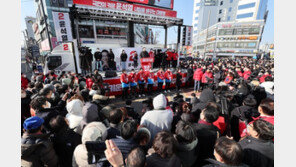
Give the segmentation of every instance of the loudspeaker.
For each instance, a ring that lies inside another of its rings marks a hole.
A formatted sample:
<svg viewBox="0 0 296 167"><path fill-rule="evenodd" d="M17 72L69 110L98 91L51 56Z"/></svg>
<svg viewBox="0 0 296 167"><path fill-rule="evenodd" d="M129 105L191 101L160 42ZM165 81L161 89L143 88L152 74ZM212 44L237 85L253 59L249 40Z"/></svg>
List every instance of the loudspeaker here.
<svg viewBox="0 0 296 167"><path fill-rule="evenodd" d="M109 78L116 77L117 76L117 72L116 71L108 70L105 72L105 78Z"/></svg>

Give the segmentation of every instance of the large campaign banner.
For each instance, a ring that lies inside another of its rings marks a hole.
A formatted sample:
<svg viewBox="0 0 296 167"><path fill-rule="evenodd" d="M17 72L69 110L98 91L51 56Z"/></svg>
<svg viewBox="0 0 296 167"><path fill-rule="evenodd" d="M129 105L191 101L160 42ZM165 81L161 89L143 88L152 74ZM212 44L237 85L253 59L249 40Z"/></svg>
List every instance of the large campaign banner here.
<svg viewBox="0 0 296 167"><path fill-rule="evenodd" d="M58 44L64 42L72 41L72 37L71 24L69 18L69 14L64 12L52 12L54 24L56 36L57 38L57 42Z"/></svg>
<svg viewBox="0 0 296 167"><path fill-rule="evenodd" d="M160 7L173 9L174 0L125 0L127 1L139 3L150 5Z"/></svg>
<svg viewBox="0 0 296 167"><path fill-rule="evenodd" d="M177 12L172 10L157 8L158 7L147 6L136 4L127 3L118 1L104 0L73 0L73 3L79 5L84 5L97 7L101 8L105 8L117 10L133 12L145 14L148 14L157 16L172 17L176 18L177 16ZM159 0L154 0L159 4L163 3L165 1Z"/></svg>

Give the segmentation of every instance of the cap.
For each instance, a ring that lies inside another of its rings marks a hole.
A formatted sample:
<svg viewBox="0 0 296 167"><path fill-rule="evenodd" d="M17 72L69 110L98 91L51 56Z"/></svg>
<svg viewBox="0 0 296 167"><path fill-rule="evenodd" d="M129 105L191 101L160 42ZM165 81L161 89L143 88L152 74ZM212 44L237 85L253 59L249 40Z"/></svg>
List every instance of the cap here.
<svg viewBox="0 0 296 167"><path fill-rule="evenodd" d="M23 124L24 129L27 130L35 129L39 128L43 123L45 121L41 118L36 116L32 117L31 117L25 120Z"/></svg>

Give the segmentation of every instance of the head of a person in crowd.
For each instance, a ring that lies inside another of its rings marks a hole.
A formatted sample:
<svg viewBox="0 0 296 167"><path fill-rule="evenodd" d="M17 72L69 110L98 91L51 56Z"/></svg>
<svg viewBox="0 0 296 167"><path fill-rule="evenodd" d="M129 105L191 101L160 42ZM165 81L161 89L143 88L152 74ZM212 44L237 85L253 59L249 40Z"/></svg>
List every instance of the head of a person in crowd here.
<svg viewBox="0 0 296 167"><path fill-rule="evenodd" d="M146 165L146 154L143 149L139 148L141 147L137 147L133 149L132 149L128 155L125 161L126 165L126 167L145 167Z"/></svg>
<svg viewBox="0 0 296 167"><path fill-rule="evenodd" d="M122 138L126 140L133 139L131 138L135 137L137 130L137 124L135 120L128 120L122 123L120 133Z"/></svg>
<svg viewBox="0 0 296 167"><path fill-rule="evenodd" d="M122 53L125 53L125 50L122 50Z"/></svg>
<svg viewBox="0 0 296 167"><path fill-rule="evenodd" d="M112 52L112 49L110 47L109 51Z"/></svg>
<svg viewBox="0 0 296 167"><path fill-rule="evenodd" d="M122 113L122 117L121 122L124 122L125 120L129 119L128 112L126 108L127 107L121 107L118 109L120 109Z"/></svg>
<svg viewBox="0 0 296 167"><path fill-rule="evenodd" d="M210 73L210 69L209 68L205 71L208 73Z"/></svg>
<svg viewBox="0 0 296 167"><path fill-rule="evenodd" d="M255 107L257 103L257 102L254 96L250 95L248 95L243 101L243 105L251 107Z"/></svg>
<svg viewBox="0 0 296 167"><path fill-rule="evenodd" d="M128 100L130 99L126 100L125 104L126 102L126 106L131 106L132 102L132 100Z"/></svg>
<svg viewBox="0 0 296 167"><path fill-rule="evenodd" d="M24 130L26 133L31 134L41 134L42 126L44 122L45 121L41 118L36 116L28 118L24 121L23 125L24 129Z"/></svg>
<svg viewBox="0 0 296 167"><path fill-rule="evenodd" d="M106 140L107 134L107 129L105 125L103 123L99 122L91 122L93 123L89 123L83 130L82 135L81 141L82 139L82 144L84 144L88 141L97 141L101 142Z"/></svg>
<svg viewBox="0 0 296 167"><path fill-rule="evenodd" d="M142 51L146 51L146 48L144 47L143 46Z"/></svg>
<svg viewBox="0 0 296 167"><path fill-rule="evenodd" d="M269 116L274 116L274 101L272 99L268 98L264 99L263 99L258 107L258 111L262 117L264 115Z"/></svg>
<svg viewBox="0 0 296 167"><path fill-rule="evenodd" d="M83 91L82 89L80 93L83 98L83 101L86 102L90 101L89 94L89 90L87 89L83 89Z"/></svg>
<svg viewBox="0 0 296 167"><path fill-rule="evenodd" d="M109 116L108 120L109 120L110 123L117 125L121 122L123 115L122 111L119 109L113 109L115 110L111 110Z"/></svg>
<svg viewBox="0 0 296 167"><path fill-rule="evenodd" d="M156 154L157 154L162 158L171 158L175 152L176 148L176 141L171 133L170 133L166 131L162 131L158 133L157 133L153 142L153 148Z"/></svg>
<svg viewBox="0 0 296 167"><path fill-rule="evenodd" d="M31 101L30 105L32 108L33 109L36 111L41 111L42 109L49 108L51 107L50 103L46 100L46 98L42 96L39 96L35 98Z"/></svg>
<svg viewBox="0 0 296 167"><path fill-rule="evenodd" d="M177 141L181 144L189 144L196 140L197 139L195 131L192 125L191 124L191 123L183 121L184 120L182 120L177 123L175 132Z"/></svg>
<svg viewBox="0 0 296 167"><path fill-rule="evenodd" d="M238 166L242 164L243 158L243 150L239 144L235 141L231 139L225 137L221 137L217 139L214 149L214 155L217 161L230 166Z"/></svg>
<svg viewBox="0 0 296 167"><path fill-rule="evenodd" d="M123 74L126 74L126 70L124 68L122 71Z"/></svg>
<svg viewBox="0 0 296 167"><path fill-rule="evenodd" d="M89 102L85 104L82 109L82 114L83 118L81 122L81 125L83 129L87 124L88 124L92 122L98 121L99 118L97 105L92 103L89 103Z"/></svg>
<svg viewBox="0 0 296 167"><path fill-rule="evenodd" d="M262 119L258 119L248 126L248 133L254 138L260 139L263 140L273 140L274 136L274 125L273 125L269 122L266 121Z"/></svg>
<svg viewBox="0 0 296 167"><path fill-rule="evenodd" d="M142 72L143 70L143 68L139 68L141 69L138 71Z"/></svg>
<svg viewBox="0 0 296 167"><path fill-rule="evenodd" d="M268 76L265 78L265 82L269 82L268 81L272 82L273 80L274 79L270 76Z"/></svg>
<svg viewBox="0 0 296 167"><path fill-rule="evenodd" d="M26 92L22 87L21 92L21 97L22 99L27 97L27 93Z"/></svg>
<svg viewBox="0 0 296 167"><path fill-rule="evenodd" d="M49 88L44 88L40 90L39 94L42 96L43 96L47 99L51 99L52 98L53 90L52 92L51 88L47 87Z"/></svg>
<svg viewBox="0 0 296 167"><path fill-rule="evenodd" d="M62 132L67 129L69 128L68 122L66 120L63 116L58 115L58 116L51 119L49 123L52 130L52 132L57 133Z"/></svg>
<svg viewBox="0 0 296 167"><path fill-rule="evenodd" d="M133 69L132 68L131 73L134 73L135 70Z"/></svg>
<svg viewBox="0 0 296 167"><path fill-rule="evenodd" d="M34 88L38 90L40 90L44 87L43 86L42 82L36 82Z"/></svg>
<svg viewBox="0 0 296 167"><path fill-rule="evenodd" d="M200 114L200 119L209 123L213 123L214 122L218 119L219 115L219 112L216 107L215 107L211 105L207 105L202 111Z"/></svg>
<svg viewBox="0 0 296 167"><path fill-rule="evenodd" d="M97 51L100 51L100 48L97 48Z"/></svg>
<svg viewBox="0 0 296 167"><path fill-rule="evenodd" d="M163 68L162 67L158 70L163 71Z"/></svg>
<svg viewBox="0 0 296 167"><path fill-rule="evenodd" d="M152 68L150 68L149 71L151 74L153 72Z"/></svg>
<svg viewBox="0 0 296 167"><path fill-rule="evenodd" d="M165 110L166 106L167 106L167 102L166 98L164 94L160 94L154 98L153 101L153 106L155 110Z"/></svg>
<svg viewBox="0 0 296 167"><path fill-rule="evenodd" d="M137 129L137 133L134 139L135 139L136 142L141 146L148 146L146 145L150 142L151 138L151 134L149 130L148 128L147 130L147 128L143 126L139 126L138 131Z"/></svg>

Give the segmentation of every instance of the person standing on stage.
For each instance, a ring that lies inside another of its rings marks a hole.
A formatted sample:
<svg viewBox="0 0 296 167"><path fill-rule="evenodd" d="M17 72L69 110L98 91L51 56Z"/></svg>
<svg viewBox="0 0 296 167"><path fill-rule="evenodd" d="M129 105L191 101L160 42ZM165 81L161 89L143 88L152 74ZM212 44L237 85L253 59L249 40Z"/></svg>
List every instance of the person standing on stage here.
<svg viewBox="0 0 296 167"><path fill-rule="evenodd" d="M127 54L126 55L125 50L122 50L122 52L120 56L121 62L121 64L122 70L126 70L126 66Z"/></svg>
<svg viewBox="0 0 296 167"><path fill-rule="evenodd" d="M103 70L102 65L102 53L98 47L97 50L94 55L96 63L95 61L95 69L101 71Z"/></svg>
<svg viewBox="0 0 296 167"><path fill-rule="evenodd" d="M160 68L160 69L157 73L158 88L158 91L161 92L162 90L163 84L165 77L165 71L164 73L163 68Z"/></svg>
<svg viewBox="0 0 296 167"><path fill-rule="evenodd" d="M172 64L173 68L176 68L177 67L178 55L177 51L175 50L174 49L172 55L173 55L172 59L172 63L173 65Z"/></svg>
<svg viewBox="0 0 296 167"><path fill-rule="evenodd" d="M130 75L129 73L128 78L130 86L130 90L131 90L130 94L135 97L136 97L136 92L137 84L136 79L137 81L137 76L134 71L134 69L132 69Z"/></svg>
<svg viewBox="0 0 296 167"><path fill-rule="evenodd" d="M149 53L147 52L145 47L143 47L142 52L140 54L140 58L149 58Z"/></svg>
<svg viewBox="0 0 296 167"><path fill-rule="evenodd" d="M173 55L172 56L173 53L169 50L168 49L166 53L167 55L166 59L167 61L167 67L170 68L171 66L171 62Z"/></svg>
<svg viewBox="0 0 296 167"><path fill-rule="evenodd" d="M173 75L170 69L168 68L165 73L165 93L170 92L169 88L170 89L171 80L172 82Z"/></svg>
<svg viewBox="0 0 296 167"><path fill-rule="evenodd" d="M140 70L137 75L137 79L139 86L139 96L140 98L142 94L143 97L145 97L144 90L145 92L144 88L145 90L145 74L142 68L140 68Z"/></svg>
<svg viewBox="0 0 296 167"><path fill-rule="evenodd" d="M176 76L176 89L178 93L180 90L180 88L182 84L182 75L181 70L182 69L178 68Z"/></svg>
<svg viewBox="0 0 296 167"><path fill-rule="evenodd" d="M122 84L122 99L124 100L128 98L128 92L129 86L128 75L126 74L126 70L122 70L122 74L120 78L120 80Z"/></svg>
<svg viewBox="0 0 296 167"><path fill-rule="evenodd" d="M154 81L154 77L155 77L153 72L151 67L150 70L146 72L146 78L147 86L148 94L152 94L153 90Z"/></svg>

